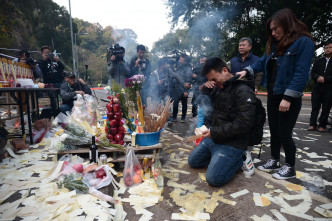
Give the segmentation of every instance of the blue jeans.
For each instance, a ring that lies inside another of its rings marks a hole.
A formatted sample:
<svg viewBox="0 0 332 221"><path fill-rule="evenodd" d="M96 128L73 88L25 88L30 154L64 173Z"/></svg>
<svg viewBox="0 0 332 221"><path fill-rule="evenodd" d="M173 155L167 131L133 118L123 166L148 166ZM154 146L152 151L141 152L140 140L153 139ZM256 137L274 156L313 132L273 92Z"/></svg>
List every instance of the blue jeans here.
<svg viewBox="0 0 332 221"><path fill-rule="evenodd" d="M71 111L72 110L72 106L66 104L62 104L60 107L60 112L64 113L65 115L67 111Z"/></svg>
<svg viewBox="0 0 332 221"><path fill-rule="evenodd" d="M231 146L215 144L211 138L204 138L198 146L193 150L189 156L188 161L189 165L194 168L199 168L208 166L206 174L206 180L210 185L215 186L221 186L227 183L242 166L243 164L243 158L244 150L239 149Z"/></svg>

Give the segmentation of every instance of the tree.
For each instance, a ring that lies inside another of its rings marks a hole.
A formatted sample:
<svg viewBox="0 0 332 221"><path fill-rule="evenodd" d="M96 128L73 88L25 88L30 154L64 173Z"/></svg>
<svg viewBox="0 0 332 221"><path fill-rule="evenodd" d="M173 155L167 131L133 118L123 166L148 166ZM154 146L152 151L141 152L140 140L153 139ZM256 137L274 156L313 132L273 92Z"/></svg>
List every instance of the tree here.
<svg viewBox="0 0 332 221"><path fill-rule="evenodd" d="M170 10L169 18L171 16L173 27L181 22L187 24L189 28L189 33L194 33L195 35L189 35L190 37L194 36L201 41L208 40L206 46L206 50L212 50L212 54L216 54L215 48L220 48L219 56L229 59L237 54L238 41L241 37L248 36L252 38L254 43L253 48L253 52L258 55L264 54L266 40L265 31L265 22L271 15L280 9L287 7L293 10L298 17L306 24L313 35L318 48L332 35L332 6L331 1L325 0L300 1L296 0L283 1L275 0L235 0L231 1L221 0L209 0L205 1L193 0L168 0L166 3Z"/></svg>

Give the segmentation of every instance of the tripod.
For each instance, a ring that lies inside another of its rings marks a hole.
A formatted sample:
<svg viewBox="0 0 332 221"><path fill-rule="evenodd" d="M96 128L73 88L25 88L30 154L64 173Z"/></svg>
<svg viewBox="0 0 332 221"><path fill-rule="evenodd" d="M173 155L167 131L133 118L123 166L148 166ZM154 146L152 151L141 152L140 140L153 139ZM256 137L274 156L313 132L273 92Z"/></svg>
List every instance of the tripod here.
<svg viewBox="0 0 332 221"><path fill-rule="evenodd" d="M88 85L88 81L90 85L91 90L92 88L92 84L89 77L87 72L88 68L88 65L85 65L86 72L85 75L85 81ZM92 90L97 101L97 102L99 106L99 102L98 99L94 90Z"/></svg>

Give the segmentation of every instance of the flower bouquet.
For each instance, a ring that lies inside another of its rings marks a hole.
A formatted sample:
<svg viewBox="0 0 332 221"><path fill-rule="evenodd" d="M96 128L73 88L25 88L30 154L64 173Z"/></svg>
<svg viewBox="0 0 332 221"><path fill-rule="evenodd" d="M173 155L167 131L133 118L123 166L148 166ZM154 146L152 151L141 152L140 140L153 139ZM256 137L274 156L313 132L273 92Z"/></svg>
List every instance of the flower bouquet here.
<svg viewBox="0 0 332 221"><path fill-rule="evenodd" d="M137 96L136 91L140 91L142 89L144 81L145 81L145 76L143 75L135 75L130 78L128 78L125 80L125 84L126 88L125 89L127 93L129 101L130 101L134 104L135 110L138 110L137 103Z"/></svg>

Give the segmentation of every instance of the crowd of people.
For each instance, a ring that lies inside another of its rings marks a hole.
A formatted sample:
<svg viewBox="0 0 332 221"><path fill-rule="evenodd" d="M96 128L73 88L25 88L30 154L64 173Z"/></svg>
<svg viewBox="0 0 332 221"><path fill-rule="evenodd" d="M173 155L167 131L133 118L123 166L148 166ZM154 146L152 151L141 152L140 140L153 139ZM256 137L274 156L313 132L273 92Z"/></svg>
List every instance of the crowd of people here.
<svg viewBox="0 0 332 221"><path fill-rule="evenodd" d="M151 63L145 54L146 50L144 45L137 45L137 54L128 62L124 61L125 49L117 44L108 62L109 84L116 82L125 88L125 79L138 74L145 76L145 81L141 92L143 105L148 105L147 98L150 97L152 104L158 104L164 102L169 96L173 102L172 115L168 123L177 122L179 103L182 102L181 123L185 122L188 106L188 96L192 91L192 116L190 121L197 123L197 127L204 125L209 129L203 132L204 138L189 156L188 163L192 168L208 167L206 175L207 182L214 186L221 186L228 182L234 175L238 169L242 168L246 175L252 175L255 169L248 149L249 139L249 132L253 126L255 115L256 94L260 82L267 90L267 107L268 123L271 135L271 158L257 168L262 171L275 172L272 176L277 179L287 179L295 177L295 165L296 145L292 137L292 132L301 109L303 92L308 81L311 69L311 78L314 83L312 94L312 111L308 131L316 130L325 132L329 114L332 104L332 65L330 61L332 54L332 41L328 41L324 46L324 57L316 60L311 68L314 50L314 44L312 36L304 23L300 21L290 9L281 9L268 19L266 23L266 31L267 37L266 50L263 56L259 58L251 52L253 41L248 37L244 37L239 40L238 55L230 60L230 65L221 59L216 57L211 58L201 55L197 65L192 66L190 57L185 54L180 54L173 63L167 57L159 59L156 70L151 70ZM43 79L43 83L49 83L60 89L60 94L63 100L61 111L70 111L77 94L91 94L91 90L82 79L77 79L75 74L64 72L64 67L58 57L51 55L50 47L42 46L41 51L43 59L34 72L37 77ZM280 150L282 146L285 152L285 163L280 163ZM55 94L50 94L51 104L55 109ZM23 52L21 60L25 60L27 54ZM317 124L320 107L322 111Z"/></svg>
<svg viewBox="0 0 332 221"><path fill-rule="evenodd" d="M330 58L332 54L332 42L328 41L324 46L325 57L316 60L312 68L311 68L314 51L314 41L306 25L288 8L279 10L266 21L266 31L267 37L266 50L263 56L259 58L251 52L253 41L248 37L244 37L239 40L238 55L230 60L230 66L220 58L208 58L202 54L199 64L191 67L189 55L181 54L175 66L165 58L159 60L157 69L151 72L149 61L144 56L144 46L137 46L137 55L130 62L130 76L137 74L143 74L147 80L144 86L144 101L148 95L153 102L162 102L167 95L174 101L171 122L177 122L178 108L180 100L182 104L181 122L185 121L187 110L187 104L189 92L193 92L192 105L192 122L197 118L197 126L206 125L208 129L203 132L204 138L189 156L188 163L192 168L208 167L206 175L207 182L214 186L220 186L228 182L241 166L246 175L252 175L255 169L248 149L250 131L254 125L256 102L256 95L259 83L267 89L267 107L268 123L270 131L271 158L256 169L267 172L275 172L271 175L277 179L289 179L295 177L295 166L296 144L291 136L301 109L303 92L308 82L311 70L311 77L314 82L314 88L312 94L312 111L309 130L325 131L332 102L332 75ZM285 163L280 162L280 154L281 146L285 152ZM320 107L322 107L322 112L317 125L317 119Z"/></svg>

